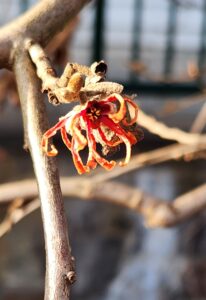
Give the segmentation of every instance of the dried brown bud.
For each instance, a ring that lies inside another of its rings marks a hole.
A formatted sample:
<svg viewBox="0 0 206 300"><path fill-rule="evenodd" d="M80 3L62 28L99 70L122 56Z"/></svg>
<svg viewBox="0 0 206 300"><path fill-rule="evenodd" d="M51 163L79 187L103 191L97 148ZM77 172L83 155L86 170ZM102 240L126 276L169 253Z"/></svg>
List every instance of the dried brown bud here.
<svg viewBox="0 0 206 300"><path fill-rule="evenodd" d="M97 75L103 78L103 76L104 78L107 71L107 65L103 60L99 62L94 62L91 66L90 68L93 74Z"/></svg>
<svg viewBox="0 0 206 300"><path fill-rule="evenodd" d="M63 73L58 81L58 86L61 87L66 87L73 73L75 72L73 67L72 64L68 63L67 64L65 68Z"/></svg>
<svg viewBox="0 0 206 300"><path fill-rule="evenodd" d="M70 91L74 93L78 93L80 90L84 85L84 80L82 74L81 74L78 72L77 72L73 74L70 79L68 83L67 87L69 90Z"/></svg>
<svg viewBox="0 0 206 300"><path fill-rule="evenodd" d="M68 103L76 101L79 99L79 94L71 91L67 88L62 88L54 90L54 93L56 97L59 101L61 103Z"/></svg>
<svg viewBox="0 0 206 300"><path fill-rule="evenodd" d="M57 97L54 93L54 92L49 91L48 94L48 99L50 103L56 106L59 105L60 102L59 101Z"/></svg>
<svg viewBox="0 0 206 300"><path fill-rule="evenodd" d="M76 280L76 275L74 271L69 271L67 275L66 276L66 277L70 283L71 284L73 284Z"/></svg>

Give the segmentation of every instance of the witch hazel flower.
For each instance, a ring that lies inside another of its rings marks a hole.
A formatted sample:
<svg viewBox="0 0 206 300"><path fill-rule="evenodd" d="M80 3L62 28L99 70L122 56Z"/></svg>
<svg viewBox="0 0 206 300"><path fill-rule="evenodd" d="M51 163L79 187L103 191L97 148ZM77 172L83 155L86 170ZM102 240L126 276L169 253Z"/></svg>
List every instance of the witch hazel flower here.
<svg viewBox="0 0 206 300"><path fill-rule="evenodd" d="M43 136L42 141L42 147L45 153L49 156L54 156L58 154L58 152L54 145L49 145L48 140L59 131L61 132L61 136L64 143L71 152L74 164L79 174L90 172L91 169L95 169L98 164L107 170L111 170L117 163L113 160L109 161L97 152L97 144L101 145L103 150L106 148L110 150L114 149L121 144L125 144L126 150L126 155L125 160L120 162L120 166L124 166L128 164L131 156L131 146L137 143L139 139L136 127L138 112L138 108L134 101L128 97L115 93L103 99L97 99L88 100L85 104L77 105L67 114L63 117L60 118L58 123L47 131ZM79 152L85 148L88 147L88 156L86 164L84 164Z"/></svg>

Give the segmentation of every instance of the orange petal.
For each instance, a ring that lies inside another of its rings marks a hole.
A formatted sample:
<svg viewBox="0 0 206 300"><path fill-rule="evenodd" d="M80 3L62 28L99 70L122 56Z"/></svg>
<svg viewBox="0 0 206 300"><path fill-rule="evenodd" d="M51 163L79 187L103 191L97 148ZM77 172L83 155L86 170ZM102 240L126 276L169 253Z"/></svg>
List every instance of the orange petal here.
<svg viewBox="0 0 206 300"><path fill-rule="evenodd" d="M86 124L87 122L87 134L88 140L89 154L88 161L91 163L92 160L94 159L103 167L108 170L111 170L116 164L116 162L114 161L110 161L110 162L103 158L97 153L96 148L96 142L94 136L92 132L91 122L85 119Z"/></svg>
<svg viewBox="0 0 206 300"><path fill-rule="evenodd" d="M118 123L125 117L126 111L126 107L124 98L120 95L118 94L114 94L110 96L113 97L113 96L119 101L120 105L120 107L117 113L107 115L116 123ZM109 102L109 97L108 100Z"/></svg>
<svg viewBox="0 0 206 300"><path fill-rule="evenodd" d="M82 135L79 123L81 115L81 113L78 113L72 120L70 126L72 136L76 135L75 136L75 138L78 140L79 150L85 149L83 148L87 145L87 141L83 135Z"/></svg>
<svg viewBox="0 0 206 300"><path fill-rule="evenodd" d="M63 127L61 129L61 133L62 139L64 143L67 147L70 151L71 149L71 143L69 139L67 134L66 129L67 128Z"/></svg>
<svg viewBox="0 0 206 300"><path fill-rule="evenodd" d="M54 156L58 154L58 152L54 145L51 145L51 149L49 152L48 147L49 147L48 143L48 139L55 135L57 131L63 127L66 121L65 117L64 119L60 120L57 124L45 132L42 138L41 145L43 149L44 152L49 156Z"/></svg>
<svg viewBox="0 0 206 300"><path fill-rule="evenodd" d="M114 123L113 120L109 119L109 118L105 116L101 118L101 122L106 126L116 133L117 136L125 143L126 149L126 157L124 163L122 162L120 162L120 166L124 166L127 165L130 159L131 155L131 145L134 138L136 142L136 138L129 132L128 133L124 130L117 124Z"/></svg>
<svg viewBox="0 0 206 300"><path fill-rule="evenodd" d="M135 123L136 121L137 123L138 111L138 107L132 100L128 98L124 98L127 103L128 101L129 105L131 105L134 109L134 117L132 118L131 119L129 122L124 118L122 121L122 122L125 126L129 126ZM129 106L128 109L129 111Z"/></svg>
<svg viewBox="0 0 206 300"><path fill-rule="evenodd" d="M72 147L71 150L74 164L79 174L82 174L90 171L89 167L88 166L84 166L82 162L81 158L79 154L78 147L79 147L77 141L77 139L76 141L74 136L72 139L72 144L71 142Z"/></svg>
<svg viewBox="0 0 206 300"><path fill-rule="evenodd" d="M126 155L125 160L124 162L120 162L119 164L120 166L124 166L128 164L130 160L131 156L131 145L128 139L126 138L128 137L122 136L120 137L125 144L126 148Z"/></svg>

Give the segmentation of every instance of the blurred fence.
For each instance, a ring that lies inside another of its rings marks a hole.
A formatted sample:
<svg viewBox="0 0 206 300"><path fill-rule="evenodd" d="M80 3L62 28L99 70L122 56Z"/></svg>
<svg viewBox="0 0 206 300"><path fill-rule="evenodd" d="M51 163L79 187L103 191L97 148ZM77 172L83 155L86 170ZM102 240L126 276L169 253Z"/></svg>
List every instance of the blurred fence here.
<svg viewBox="0 0 206 300"><path fill-rule="evenodd" d="M205 67L206 41L206 1L200 0L158 0L154 1L150 0L100 0L90 5L82 14L81 22L72 47L72 59L87 64L94 60L105 59L109 65L109 76L113 79L120 81L134 89L140 86L162 88L168 87L194 89L204 85Z"/></svg>

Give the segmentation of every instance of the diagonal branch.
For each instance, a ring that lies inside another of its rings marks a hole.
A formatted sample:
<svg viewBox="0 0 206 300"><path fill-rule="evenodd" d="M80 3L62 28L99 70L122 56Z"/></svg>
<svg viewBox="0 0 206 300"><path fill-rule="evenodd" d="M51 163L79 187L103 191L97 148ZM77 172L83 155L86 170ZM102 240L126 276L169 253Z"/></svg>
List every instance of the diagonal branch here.
<svg viewBox="0 0 206 300"><path fill-rule="evenodd" d="M0 227L0 237L4 236L5 234L11 230L13 226L19 222L28 215L40 207L40 204L39 199L35 199L25 205L8 211L3 221L1 222ZM15 202L15 201L16 200L12 201Z"/></svg>
<svg viewBox="0 0 206 300"><path fill-rule="evenodd" d="M43 222L46 247L46 277L45 300L55 300L59 299L64 300L69 299L70 283L66 276L71 273L73 268L67 231L67 225L64 210L61 191L59 182L59 178L55 159L50 159L43 154L40 144L43 132L48 128L46 112L42 95L40 91L40 83L36 75L35 69L26 52L21 49L16 55L14 68L22 109L26 141L32 157L33 163L38 185L40 200L41 198L41 207Z"/></svg>
<svg viewBox="0 0 206 300"><path fill-rule="evenodd" d="M27 12L9 24L1 28L0 33L0 67L11 67L14 58L13 54L13 47L15 47L16 41L20 39L28 37L36 42L41 44L42 46L46 46L51 39L57 33L62 30L65 24L69 21L74 18L76 14L80 11L83 6L89 2L89 0L45 0L39 2L32 8Z"/></svg>
<svg viewBox="0 0 206 300"><path fill-rule="evenodd" d="M159 136L162 138L169 140L174 140L180 143L189 145L193 144L205 144L206 146L206 135L204 134L192 133L186 132L178 128L172 128L157 120L152 116L147 115L147 114L140 110L139 113L139 117L138 121L139 125L144 127L145 128L150 132Z"/></svg>
<svg viewBox="0 0 206 300"><path fill-rule="evenodd" d="M190 130L193 133L199 133L204 129L206 122L206 101L202 106L193 123Z"/></svg>
<svg viewBox="0 0 206 300"><path fill-rule="evenodd" d="M198 155L202 151L206 151L206 145L183 145L178 143L160 148L135 155L132 157L129 164L123 168L118 166L110 172L106 172L99 169L93 173L92 178L96 182L100 182L107 181L111 179L116 178L125 174L146 166L157 164L171 160L175 160L184 159L188 160L193 158L193 156Z"/></svg>

